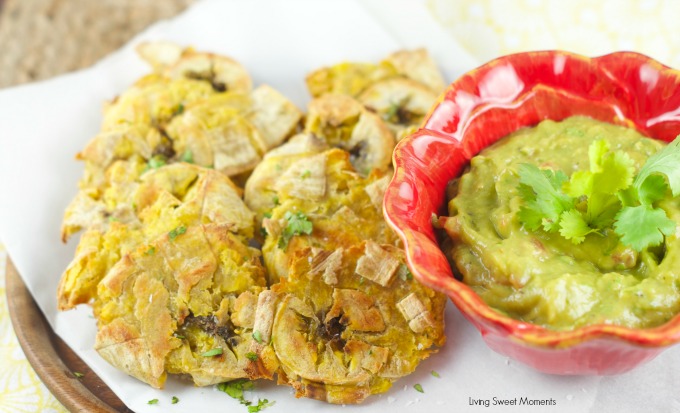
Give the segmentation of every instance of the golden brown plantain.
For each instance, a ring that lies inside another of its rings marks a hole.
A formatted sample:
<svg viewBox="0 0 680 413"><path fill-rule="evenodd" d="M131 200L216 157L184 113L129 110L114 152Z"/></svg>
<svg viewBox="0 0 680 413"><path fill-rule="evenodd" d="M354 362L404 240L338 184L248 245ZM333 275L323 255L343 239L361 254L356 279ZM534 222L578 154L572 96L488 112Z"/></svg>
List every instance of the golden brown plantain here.
<svg viewBox="0 0 680 413"><path fill-rule="evenodd" d="M252 351L259 356L247 367L251 378L271 378L278 373L278 382L294 386L297 397L309 397L339 404L362 402L369 395L385 392L395 380L414 371L419 362L426 358L445 342L443 315L446 298L414 281L404 263L404 253L396 247L368 241L347 248L299 248L293 256L287 278L260 295L254 321L254 333L259 340L252 343Z"/></svg>
<svg viewBox="0 0 680 413"><path fill-rule="evenodd" d="M209 224L189 226L184 232L165 234L147 243L143 243L116 263L99 285L94 310L99 325L95 348L104 359L121 370L157 388L162 388L167 374L189 374L197 385L207 385L246 376L247 355L251 346L256 296L266 286L259 250L245 246L241 240L229 232L230 228L224 225Z"/></svg>

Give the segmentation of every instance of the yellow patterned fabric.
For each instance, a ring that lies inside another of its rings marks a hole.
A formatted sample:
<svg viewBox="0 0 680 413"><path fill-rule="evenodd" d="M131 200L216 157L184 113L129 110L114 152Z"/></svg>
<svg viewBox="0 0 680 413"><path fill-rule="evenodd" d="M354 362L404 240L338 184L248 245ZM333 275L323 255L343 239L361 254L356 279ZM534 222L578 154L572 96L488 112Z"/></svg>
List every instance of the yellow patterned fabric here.
<svg viewBox="0 0 680 413"><path fill-rule="evenodd" d="M14 333L9 316L5 284L6 276L6 253L4 247L0 244L0 370L0 413L68 412L65 408L60 404L42 383L26 359Z"/></svg>
<svg viewBox="0 0 680 413"><path fill-rule="evenodd" d="M643 53L675 68L680 67L680 39L677 28L677 18L680 14L680 2L674 0L441 0L426 0L431 13L471 54L483 62L504 54L541 49L562 49L590 56L596 56L620 50L631 50Z"/></svg>

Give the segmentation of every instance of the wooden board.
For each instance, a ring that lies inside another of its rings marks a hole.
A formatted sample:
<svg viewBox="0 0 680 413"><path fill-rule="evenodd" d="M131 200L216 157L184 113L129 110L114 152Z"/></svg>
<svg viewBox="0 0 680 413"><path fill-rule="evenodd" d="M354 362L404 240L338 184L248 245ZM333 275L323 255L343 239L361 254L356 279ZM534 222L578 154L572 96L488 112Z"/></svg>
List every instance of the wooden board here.
<svg viewBox="0 0 680 413"><path fill-rule="evenodd" d="M132 412L76 354L54 333L23 282L12 262L8 258L6 270L6 291L10 317L19 342L28 360L45 385L64 406L72 412L112 413L117 412ZM85 375L81 378L77 378L72 372L78 372Z"/></svg>

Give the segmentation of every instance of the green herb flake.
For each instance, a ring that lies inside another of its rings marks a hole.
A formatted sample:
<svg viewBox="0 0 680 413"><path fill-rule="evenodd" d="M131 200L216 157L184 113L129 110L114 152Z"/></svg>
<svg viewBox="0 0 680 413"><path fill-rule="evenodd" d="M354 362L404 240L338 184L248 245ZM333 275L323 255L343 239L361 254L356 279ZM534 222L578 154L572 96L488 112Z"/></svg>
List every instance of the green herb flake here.
<svg viewBox="0 0 680 413"><path fill-rule="evenodd" d="M185 108L186 107L182 104L184 103L179 103L179 104L176 110L175 114L178 115L182 114L184 112Z"/></svg>
<svg viewBox="0 0 680 413"><path fill-rule="evenodd" d="M174 333L173 336L180 339L184 339L187 338L183 335L178 333Z"/></svg>
<svg viewBox="0 0 680 413"><path fill-rule="evenodd" d="M252 335L253 339L259 343L262 343L262 339L260 331L254 331Z"/></svg>
<svg viewBox="0 0 680 413"><path fill-rule="evenodd" d="M431 373L432 376L437 378L441 378L440 374L436 371L432 370Z"/></svg>
<svg viewBox="0 0 680 413"><path fill-rule="evenodd" d="M272 214L271 212L267 212L263 214L264 217L269 219L272 218Z"/></svg>
<svg viewBox="0 0 680 413"><path fill-rule="evenodd" d="M80 378L84 377L84 374L79 372L73 372L73 374L76 378L80 379Z"/></svg>
<svg viewBox="0 0 680 413"><path fill-rule="evenodd" d="M221 383L217 385L217 389L225 393L231 397L239 401L243 405L249 406L253 403L245 399L244 396L244 391L248 391L254 389L254 383L247 379L239 379L228 382Z"/></svg>
<svg viewBox="0 0 680 413"><path fill-rule="evenodd" d="M152 399L148 401L147 404L151 405L155 405L159 403L159 400L157 399Z"/></svg>
<svg viewBox="0 0 680 413"><path fill-rule="evenodd" d="M287 247L290 240L293 236L305 234L310 235L313 229L313 224L304 213L300 212L292 213L288 210L283 217L289 222L282 232L277 245L281 249L286 250Z"/></svg>
<svg viewBox="0 0 680 413"><path fill-rule="evenodd" d="M194 164L193 152L190 150L186 150L182 155L180 159L182 162Z"/></svg>
<svg viewBox="0 0 680 413"><path fill-rule="evenodd" d="M173 396L171 400L172 405L173 404L177 404L179 402L179 398L175 396Z"/></svg>
<svg viewBox="0 0 680 413"><path fill-rule="evenodd" d="M422 384L416 384L413 386L415 390L421 393L424 393L424 391L421 385Z"/></svg>
<svg viewBox="0 0 680 413"><path fill-rule="evenodd" d="M400 279L405 282L413 279L413 276L409 269L405 264L401 264L397 271L397 273Z"/></svg>
<svg viewBox="0 0 680 413"><path fill-rule="evenodd" d="M272 201L276 207L277 206L280 205L279 197L275 195L274 197L273 195Z"/></svg>
<svg viewBox="0 0 680 413"><path fill-rule="evenodd" d="M187 230L186 226L182 225L172 230L168 233L168 235L171 241L172 241L180 235L184 234Z"/></svg>
<svg viewBox="0 0 680 413"><path fill-rule="evenodd" d="M311 176L311 172L310 170L306 170L301 174L301 178L304 179L305 179Z"/></svg>
<svg viewBox="0 0 680 413"><path fill-rule="evenodd" d="M256 353L252 352L248 352L247 354L246 352L246 358L247 358L252 361L257 361L258 359L258 355Z"/></svg>
<svg viewBox="0 0 680 413"><path fill-rule="evenodd" d="M155 247L153 246L151 246L145 253L145 255L151 256L149 255L154 255L155 251Z"/></svg>
<svg viewBox="0 0 680 413"><path fill-rule="evenodd" d="M256 405L252 405L248 406L248 412L251 413L256 413L261 411L268 407L272 407L275 403L274 401L270 402L266 399L259 399Z"/></svg>
<svg viewBox="0 0 680 413"><path fill-rule="evenodd" d="M212 357L214 356L221 355L223 352L222 348L214 348L201 354L204 357Z"/></svg>
<svg viewBox="0 0 680 413"><path fill-rule="evenodd" d="M162 155L154 155L148 160L147 164L147 168L150 169L157 169L167 164L167 162L166 158Z"/></svg>

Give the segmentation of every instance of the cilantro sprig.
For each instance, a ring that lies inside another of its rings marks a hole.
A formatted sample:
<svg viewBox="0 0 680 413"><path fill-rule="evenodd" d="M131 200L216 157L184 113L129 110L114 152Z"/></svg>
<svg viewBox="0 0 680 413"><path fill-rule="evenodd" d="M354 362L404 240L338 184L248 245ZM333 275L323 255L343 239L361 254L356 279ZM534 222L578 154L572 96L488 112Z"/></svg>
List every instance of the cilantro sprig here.
<svg viewBox="0 0 680 413"><path fill-rule="evenodd" d="M675 233L676 225L656 203L667 196L669 188L673 197L680 195L680 136L670 144L648 159L636 176L633 161L625 152L617 151L612 152L606 140L595 140L589 147L590 170L578 171L568 178L562 171L542 170L532 164L521 164L519 168L520 185L518 189L523 202L519 212L519 220L528 230L557 233L576 244L583 242L588 234L601 233L611 227L623 244L639 251L661 244L665 236Z"/></svg>
<svg viewBox="0 0 680 413"><path fill-rule="evenodd" d="M284 219L287 220L287 224L282 232L277 244L278 248L285 250L287 247L290 240L293 236L305 234L310 235L313 229L313 224L304 213L300 212L292 213L288 211L284 214Z"/></svg>

